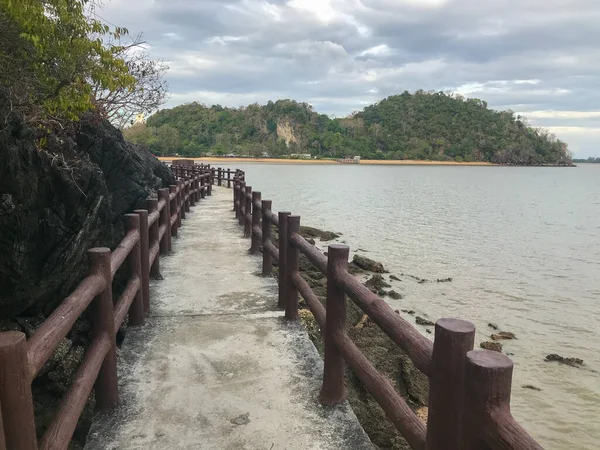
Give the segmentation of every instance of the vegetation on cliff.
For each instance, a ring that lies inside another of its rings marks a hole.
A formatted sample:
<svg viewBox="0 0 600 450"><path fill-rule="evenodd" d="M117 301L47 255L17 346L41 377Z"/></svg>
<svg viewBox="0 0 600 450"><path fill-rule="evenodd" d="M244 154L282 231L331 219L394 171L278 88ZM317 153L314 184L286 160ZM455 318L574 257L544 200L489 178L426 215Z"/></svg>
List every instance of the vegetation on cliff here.
<svg viewBox="0 0 600 450"><path fill-rule="evenodd" d="M154 153L164 155L176 153L186 156L200 156L207 153L222 155L233 153L239 155L260 156L264 153L274 156L309 153L314 157L333 157L359 156L369 159L411 159L461 161L485 161L503 164L530 165L548 164L565 165L571 164L571 157L566 145L547 131L528 126L526 119L509 111L496 111L488 108L486 102L476 99L466 99L459 95L418 91L390 97L348 117L334 119L314 111L310 105L289 100L281 100L263 105L254 104L238 108L225 108L218 105L206 106L196 102L160 111L148 119L147 124L140 124L126 131L126 136L134 142L148 145Z"/></svg>
<svg viewBox="0 0 600 450"><path fill-rule="evenodd" d="M97 0L0 0L0 102L8 104L7 113L20 115L27 123L36 125L40 138L40 148L45 143L43 134L65 130L84 113L94 109L115 124L122 125L137 114L153 112L166 98L166 85L162 78L166 67L159 61L152 61L140 48L143 43L140 36L130 37L126 28L110 27L96 17Z"/></svg>

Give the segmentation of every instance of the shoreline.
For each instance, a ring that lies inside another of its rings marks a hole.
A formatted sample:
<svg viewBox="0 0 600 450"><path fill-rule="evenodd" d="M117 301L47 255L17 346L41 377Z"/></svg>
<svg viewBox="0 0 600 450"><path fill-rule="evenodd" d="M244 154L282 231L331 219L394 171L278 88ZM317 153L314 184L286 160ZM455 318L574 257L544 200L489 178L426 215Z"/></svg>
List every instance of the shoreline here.
<svg viewBox="0 0 600 450"><path fill-rule="evenodd" d="M291 164L302 164L309 165L313 164L328 165L347 165L351 166L356 165L433 165L456 166L500 166L496 164L485 162L466 162L444 161L418 160L361 160L359 164L345 163L341 163L334 160L298 159L262 158L230 158L208 157L187 158L183 157L157 157L161 161L172 161L173 159L190 160L198 162L229 162L234 163L238 162L247 163Z"/></svg>

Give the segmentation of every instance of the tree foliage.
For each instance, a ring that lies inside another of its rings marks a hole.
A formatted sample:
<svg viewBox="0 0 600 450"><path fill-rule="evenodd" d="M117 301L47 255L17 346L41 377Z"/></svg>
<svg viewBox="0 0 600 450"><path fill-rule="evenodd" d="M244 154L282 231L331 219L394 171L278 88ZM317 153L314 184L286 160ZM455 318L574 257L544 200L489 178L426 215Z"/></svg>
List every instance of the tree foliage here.
<svg viewBox="0 0 600 450"><path fill-rule="evenodd" d="M50 121L57 123L75 120L83 113L95 107L115 122L128 120L130 115L153 111L165 101L166 89L162 76L166 67L160 62L149 61L147 54L139 51L140 39L125 46L120 42L128 36L128 29L117 27L111 28L95 17L95 0L0 0L0 97L8 102L12 111L18 110L30 122L46 124Z"/></svg>
<svg viewBox="0 0 600 450"><path fill-rule="evenodd" d="M118 85L111 89L98 84L94 84L94 96L96 103L102 110L107 117L116 127L121 128L133 124L137 117L149 115L157 110L160 106L166 102L168 95L168 85L164 76L169 67L161 60L152 60L144 47L145 43L140 34L129 44L116 46L114 50L115 55L124 61L129 73L135 80L133 84Z"/></svg>
<svg viewBox="0 0 600 450"><path fill-rule="evenodd" d="M571 157L566 145L545 130L529 127L524 117L514 115L511 111L496 111L488 108L484 101L438 92L417 91L413 94L406 92L386 99L346 118L334 119L314 111L310 105L289 100L281 100L263 105L254 104L239 108L225 108L218 105L208 106L192 103L160 111L148 119L148 128L158 128L168 125L177 130L181 140L180 155L197 156L208 153L259 156L265 152L272 156L280 156L292 153L309 153L317 157L335 157L358 156L371 159L415 159L459 161L486 161L504 164L532 165L543 164L571 164ZM292 141L282 130L292 130Z"/></svg>

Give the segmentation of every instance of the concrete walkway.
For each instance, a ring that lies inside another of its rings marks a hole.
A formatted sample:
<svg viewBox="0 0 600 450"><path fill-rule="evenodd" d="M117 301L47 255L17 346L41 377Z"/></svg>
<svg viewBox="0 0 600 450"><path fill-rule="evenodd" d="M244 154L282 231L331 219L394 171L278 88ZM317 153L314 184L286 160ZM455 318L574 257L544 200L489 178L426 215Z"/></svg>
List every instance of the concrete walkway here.
<svg viewBox="0 0 600 450"><path fill-rule="evenodd" d="M119 358L120 405L113 413L97 415L88 436L85 450L232 449L369 449L373 448L348 405L332 408L321 407L316 400L321 383L322 362L302 326L286 324L276 309L277 285L275 279L259 277L261 258L248 255L249 240L243 238L232 211L232 190L214 187L213 196L201 201L188 216L174 243L173 256L161 259L162 280L151 283L151 314L143 328L128 330Z"/></svg>

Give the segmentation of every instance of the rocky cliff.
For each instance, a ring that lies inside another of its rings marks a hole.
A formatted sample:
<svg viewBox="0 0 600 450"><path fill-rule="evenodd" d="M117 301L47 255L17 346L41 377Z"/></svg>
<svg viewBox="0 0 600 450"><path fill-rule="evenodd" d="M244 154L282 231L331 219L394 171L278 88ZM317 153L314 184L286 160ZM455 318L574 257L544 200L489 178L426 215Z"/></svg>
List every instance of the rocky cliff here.
<svg viewBox="0 0 600 450"><path fill-rule="evenodd" d="M73 290L86 271L86 250L95 246L114 246L123 236L122 216L138 207L144 206L145 200L155 190L172 182L172 176L169 170L146 151L124 141L121 132L105 121L91 115L86 116L69 131L42 141L36 138L36 132L17 118L9 115L0 126L0 320L20 315L46 315Z"/></svg>

